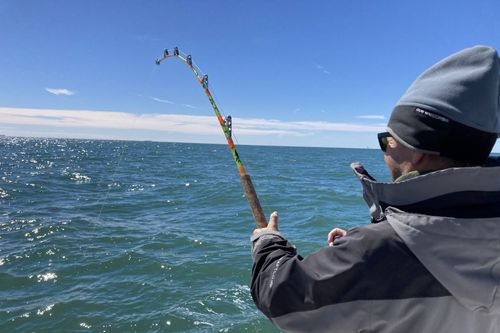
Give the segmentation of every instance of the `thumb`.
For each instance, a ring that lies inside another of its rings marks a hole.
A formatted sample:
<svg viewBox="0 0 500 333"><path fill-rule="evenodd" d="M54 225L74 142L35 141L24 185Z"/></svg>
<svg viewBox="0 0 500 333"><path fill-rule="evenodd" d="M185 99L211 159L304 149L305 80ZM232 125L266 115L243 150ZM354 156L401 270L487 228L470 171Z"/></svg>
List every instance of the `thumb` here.
<svg viewBox="0 0 500 333"><path fill-rule="evenodd" d="M274 211L270 216L269 222L267 228L271 230L278 231L278 212Z"/></svg>

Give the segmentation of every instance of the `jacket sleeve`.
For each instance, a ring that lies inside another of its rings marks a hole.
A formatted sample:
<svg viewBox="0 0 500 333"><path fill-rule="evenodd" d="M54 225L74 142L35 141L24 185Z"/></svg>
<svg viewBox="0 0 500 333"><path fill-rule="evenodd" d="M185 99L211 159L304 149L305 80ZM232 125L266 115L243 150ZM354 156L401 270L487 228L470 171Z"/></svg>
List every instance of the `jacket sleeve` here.
<svg viewBox="0 0 500 333"><path fill-rule="evenodd" d="M266 233L253 240L253 262L251 288L252 297L258 308L270 319L294 312L311 310L352 298L353 293L360 293L364 282L360 280L364 273L365 268L366 246L360 246L366 236L356 228L349 230L347 235L334 241L334 246L326 247L304 258L297 254L295 247L280 234L272 234Z"/></svg>

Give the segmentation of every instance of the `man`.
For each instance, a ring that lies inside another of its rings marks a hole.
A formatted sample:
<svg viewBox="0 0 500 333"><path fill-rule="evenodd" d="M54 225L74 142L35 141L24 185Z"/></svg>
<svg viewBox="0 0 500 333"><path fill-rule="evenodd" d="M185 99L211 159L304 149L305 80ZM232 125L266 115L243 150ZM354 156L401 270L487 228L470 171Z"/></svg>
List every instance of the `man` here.
<svg viewBox="0 0 500 333"><path fill-rule="evenodd" d="M333 229L328 236L328 246L305 258L298 255L294 246L288 242L278 230L278 214L273 212L266 228L256 229L253 236L253 264L251 290L256 306L276 325L285 330L297 332L475 332L500 332L500 164L488 157L500 131L500 69L498 53L491 47L478 46L456 53L434 65L417 78L393 109L386 133L379 134L379 140L393 183L378 183L358 164L352 164L356 176L360 179L373 223L348 230Z"/></svg>

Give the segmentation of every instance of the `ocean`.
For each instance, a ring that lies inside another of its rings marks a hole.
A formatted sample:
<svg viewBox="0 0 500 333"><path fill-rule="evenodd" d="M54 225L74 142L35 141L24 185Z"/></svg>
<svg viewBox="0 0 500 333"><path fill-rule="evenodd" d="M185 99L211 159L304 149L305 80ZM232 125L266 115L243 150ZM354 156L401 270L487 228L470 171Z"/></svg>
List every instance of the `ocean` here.
<svg viewBox="0 0 500 333"><path fill-rule="evenodd" d="M254 228L253 219L239 182L239 175L226 145L119 141L0 137L0 332L280 332L255 308L249 289L251 262L249 237ZM236 147L252 179L266 215L277 209L280 214L280 229L304 256L326 246L326 234L334 227L348 228L369 223L368 210L362 199L361 186L349 167L351 162L360 161L377 179L388 180L382 153L376 150L358 149L243 146Z"/></svg>

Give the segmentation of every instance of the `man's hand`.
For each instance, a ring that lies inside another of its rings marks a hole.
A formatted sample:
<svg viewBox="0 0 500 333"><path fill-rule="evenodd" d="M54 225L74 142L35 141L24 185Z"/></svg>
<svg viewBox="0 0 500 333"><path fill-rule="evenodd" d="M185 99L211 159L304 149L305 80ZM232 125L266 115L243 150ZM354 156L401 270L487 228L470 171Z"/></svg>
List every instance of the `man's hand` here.
<svg viewBox="0 0 500 333"><path fill-rule="evenodd" d="M278 212L274 211L270 216L270 218L267 227L263 228L259 228L255 229L253 233L254 235L261 232L266 231L278 231Z"/></svg>
<svg viewBox="0 0 500 333"><path fill-rule="evenodd" d="M338 228L333 228L329 233L327 238L327 242L329 246L333 246L333 242L335 238L342 237L346 235L346 231L342 229Z"/></svg>

